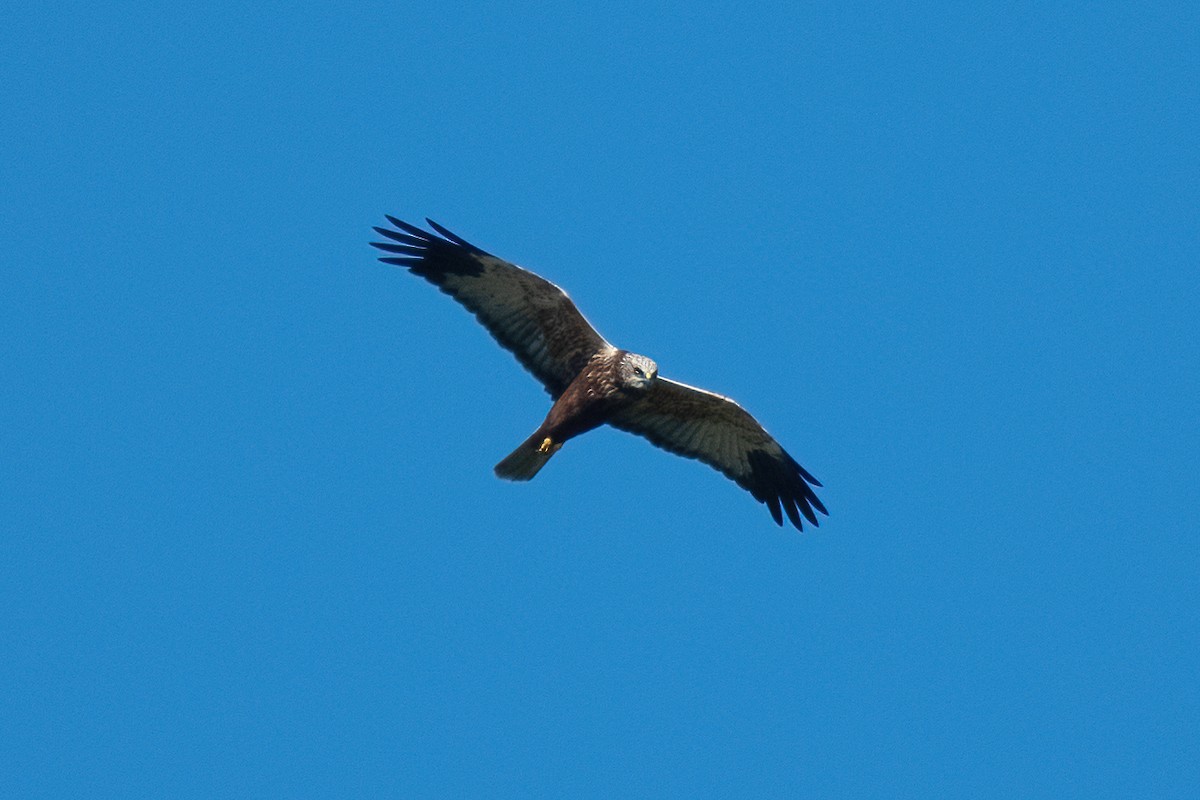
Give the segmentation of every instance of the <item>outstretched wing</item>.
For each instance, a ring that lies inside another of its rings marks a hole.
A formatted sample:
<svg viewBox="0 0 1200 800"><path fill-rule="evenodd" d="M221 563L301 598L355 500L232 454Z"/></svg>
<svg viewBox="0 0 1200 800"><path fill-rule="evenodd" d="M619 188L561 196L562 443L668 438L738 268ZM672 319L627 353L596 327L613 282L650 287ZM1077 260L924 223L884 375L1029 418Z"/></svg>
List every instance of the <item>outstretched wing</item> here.
<svg viewBox="0 0 1200 800"><path fill-rule="evenodd" d="M715 468L747 490L759 501L767 505L775 521L782 526L783 511L795 527L802 530L801 514L815 526L819 524L816 513L829 514L813 491L820 483L793 459L751 415L731 399L674 381L658 378L649 390L613 415L608 422L615 427L645 437L653 444L675 454L697 459Z"/></svg>
<svg viewBox="0 0 1200 800"><path fill-rule="evenodd" d="M437 286L470 310L500 344L509 350L557 399L594 353L610 345L586 320L563 290L533 273L483 251L430 220L426 220L439 236L387 215L387 219L398 231L375 226L374 230L391 241L370 243L389 254L380 258L381 262L403 266Z"/></svg>

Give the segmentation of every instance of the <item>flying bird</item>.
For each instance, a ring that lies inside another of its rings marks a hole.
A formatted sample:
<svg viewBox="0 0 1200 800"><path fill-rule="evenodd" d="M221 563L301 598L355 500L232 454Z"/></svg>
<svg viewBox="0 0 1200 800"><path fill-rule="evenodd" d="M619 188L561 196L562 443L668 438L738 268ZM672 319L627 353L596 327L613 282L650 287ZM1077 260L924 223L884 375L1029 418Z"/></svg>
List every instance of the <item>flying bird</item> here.
<svg viewBox="0 0 1200 800"><path fill-rule="evenodd" d="M428 218L433 233L386 215L393 228L373 227L386 241L370 243L387 254L380 261L403 267L433 284L467 308L503 347L542 383L554 402L541 426L493 469L498 477L516 481L530 481L569 440L605 423L640 436L668 452L702 461L723 473L768 507L775 522L781 526L784 514L797 529L802 530L801 515L816 527L817 513L829 514L812 489L822 484L798 464L750 414L729 398L659 376L658 364L648 358L613 346L596 331L562 289L542 277L479 249Z"/></svg>

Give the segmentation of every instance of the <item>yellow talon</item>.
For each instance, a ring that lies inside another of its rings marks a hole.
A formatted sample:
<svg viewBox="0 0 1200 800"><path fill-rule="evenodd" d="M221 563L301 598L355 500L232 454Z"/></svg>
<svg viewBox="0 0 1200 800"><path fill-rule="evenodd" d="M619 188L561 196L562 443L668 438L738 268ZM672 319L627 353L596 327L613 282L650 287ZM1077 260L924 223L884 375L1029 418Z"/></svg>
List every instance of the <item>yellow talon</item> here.
<svg viewBox="0 0 1200 800"><path fill-rule="evenodd" d="M551 448L554 447L554 443L550 437L546 437L543 441L538 449L539 453L547 453L551 452Z"/></svg>

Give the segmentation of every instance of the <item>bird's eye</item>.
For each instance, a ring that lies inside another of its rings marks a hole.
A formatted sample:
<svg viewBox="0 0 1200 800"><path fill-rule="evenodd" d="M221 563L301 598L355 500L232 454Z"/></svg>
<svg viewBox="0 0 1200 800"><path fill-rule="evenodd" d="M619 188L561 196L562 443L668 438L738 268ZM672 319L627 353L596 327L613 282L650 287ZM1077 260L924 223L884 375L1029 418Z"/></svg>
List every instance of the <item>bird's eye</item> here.
<svg viewBox="0 0 1200 800"><path fill-rule="evenodd" d="M636 375L640 377L644 377L644 374L641 368L639 368L635 367L634 371Z"/></svg>

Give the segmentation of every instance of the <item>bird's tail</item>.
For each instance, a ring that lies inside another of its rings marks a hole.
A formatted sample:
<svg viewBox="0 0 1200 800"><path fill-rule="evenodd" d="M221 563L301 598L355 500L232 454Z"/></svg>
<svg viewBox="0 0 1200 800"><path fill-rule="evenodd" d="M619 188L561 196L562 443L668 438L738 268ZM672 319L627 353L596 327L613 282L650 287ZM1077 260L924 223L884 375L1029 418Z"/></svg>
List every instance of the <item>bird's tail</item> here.
<svg viewBox="0 0 1200 800"><path fill-rule="evenodd" d="M521 481L531 480L545 465L554 454L561 447L561 443L554 443L539 429L493 468L497 476L506 480Z"/></svg>

